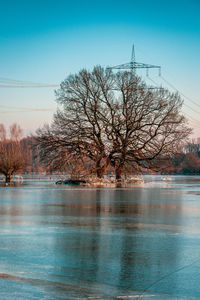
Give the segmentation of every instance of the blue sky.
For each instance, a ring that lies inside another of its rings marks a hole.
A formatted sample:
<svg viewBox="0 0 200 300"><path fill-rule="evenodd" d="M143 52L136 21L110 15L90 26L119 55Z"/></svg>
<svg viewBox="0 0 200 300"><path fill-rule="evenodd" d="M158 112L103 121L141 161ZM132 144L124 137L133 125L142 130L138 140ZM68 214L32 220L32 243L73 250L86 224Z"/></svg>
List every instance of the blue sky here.
<svg viewBox="0 0 200 300"><path fill-rule="evenodd" d="M98 64L105 66L129 62L132 44L135 43L136 59L139 62L161 65L162 69L162 75L185 95L195 101L197 105L185 98L184 112L193 120L191 124L195 129L195 136L199 136L200 124L199 118L200 108L200 87L199 83L200 73L200 61L199 57L200 49L200 0L133 0L97 1L39 0L28 0L0 1L1 6L0 13L0 77L37 82L58 84L71 73L77 72L84 67L89 69ZM24 129L25 133L33 132L38 127L50 122L56 107L54 88L22 89L0 88L0 122L8 126L14 122L18 122ZM157 75L157 71L153 70L149 73L153 80L168 87ZM30 109L47 109L50 111L27 111ZM137 72L151 84L145 76L144 72Z"/></svg>

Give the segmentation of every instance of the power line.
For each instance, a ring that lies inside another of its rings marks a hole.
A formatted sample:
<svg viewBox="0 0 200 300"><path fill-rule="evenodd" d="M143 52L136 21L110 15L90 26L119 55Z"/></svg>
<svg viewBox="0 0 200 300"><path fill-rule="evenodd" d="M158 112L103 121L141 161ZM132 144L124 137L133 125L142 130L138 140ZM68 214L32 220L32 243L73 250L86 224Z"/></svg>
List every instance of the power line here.
<svg viewBox="0 0 200 300"><path fill-rule="evenodd" d="M36 108L24 107L8 106L0 105L0 108L4 109L8 109L6 110L0 111L0 114L14 113L25 112L53 112L56 110L52 108Z"/></svg>
<svg viewBox="0 0 200 300"><path fill-rule="evenodd" d="M36 84L36 82L21 80L12 79L8 78L0 77L0 82L11 83L11 82L13 83L17 83L30 84L39 85L41 84L37 82Z"/></svg>
<svg viewBox="0 0 200 300"><path fill-rule="evenodd" d="M42 88L53 87L57 87L61 86L58 84L54 84L38 83L33 82L29 81L20 80L12 79L8 78L0 77L0 88Z"/></svg>
<svg viewBox="0 0 200 300"><path fill-rule="evenodd" d="M181 95L185 98L186 98L193 103L196 103L190 99L190 98L186 96L174 86L165 79L164 80L163 76L160 76L161 80L162 78L163 80L164 81L172 88ZM193 112L198 113L200 112L197 111L187 104L186 105L184 101L184 105L193 111ZM148 79L152 81L152 82L158 86L158 82L157 84L153 79L148 76ZM200 106L200 105L196 104L196 105Z"/></svg>
<svg viewBox="0 0 200 300"><path fill-rule="evenodd" d="M26 107L20 107L14 106L0 105L0 108L13 109L22 109L25 110L23 109L27 110L31 110L36 108ZM53 110L53 108L48 108L48 110ZM41 110L43 110L42 107ZM43 109L46 110L46 108Z"/></svg>
<svg viewBox="0 0 200 300"><path fill-rule="evenodd" d="M195 124L195 128L200 129L200 126L197 125L199 125L199 121L193 118L186 113L184 111L185 116L186 115L190 122L197 124L196 126Z"/></svg>
<svg viewBox="0 0 200 300"><path fill-rule="evenodd" d="M30 86L26 85L4 85L0 84L0 88L47 88L54 87L58 87L61 85L55 84L39 85L28 85Z"/></svg>
<svg viewBox="0 0 200 300"><path fill-rule="evenodd" d="M0 88L44 88L55 87L59 87L59 85L57 84L47 84L37 83L29 81L20 80L1 77L0 78ZM8 106L0 105L0 108L5 109L0 111L0 114L19 113L36 112L54 112L55 110L56 109L42 108L32 108L22 107Z"/></svg>
<svg viewBox="0 0 200 300"><path fill-rule="evenodd" d="M200 105L198 104L194 101L193 100L186 96L180 91L172 84L168 81L162 76L160 76L163 81L165 82L172 88L181 95L185 98L192 102L192 103L198 105L196 106L200 107ZM187 104L184 103L184 105L193 111L193 112L198 113L200 113Z"/></svg>
<svg viewBox="0 0 200 300"><path fill-rule="evenodd" d="M147 78L157 86L159 85L153 80L153 79L148 76L146 76Z"/></svg>
<svg viewBox="0 0 200 300"><path fill-rule="evenodd" d="M162 76L160 76L162 79L164 81L175 90L181 95L190 101L197 106L200 107L200 105L189 97L184 94L179 90L172 84Z"/></svg>
<svg viewBox="0 0 200 300"><path fill-rule="evenodd" d="M18 110L11 111L13 110L5 111L0 111L0 114L4 114L15 113L20 113L35 112L52 112L55 110L43 109L34 109L30 110L20 110L16 111Z"/></svg>
<svg viewBox="0 0 200 300"><path fill-rule="evenodd" d="M186 113L184 113L185 115L189 117L192 121L197 122L198 122L200 121L192 117Z"/></svg>
<svg viewBox="0 0 200 300"><path fill-rule="evenodd" d="M177 89L176 88L176 87L171 84L161 76L160 76L165 82L180 94L185 97L186 96ZM184 111L184 113L190 120L190 121L192 120L193 122L197 122L199 126L199 123L200 121L192 117L186 113ZM153 82L157 87L158 85L158 83L148 76L146 77ZM197 113L197 111L193 109L193 108L188 105L184 103L185 106L189 108L196 113Z"/></svg>

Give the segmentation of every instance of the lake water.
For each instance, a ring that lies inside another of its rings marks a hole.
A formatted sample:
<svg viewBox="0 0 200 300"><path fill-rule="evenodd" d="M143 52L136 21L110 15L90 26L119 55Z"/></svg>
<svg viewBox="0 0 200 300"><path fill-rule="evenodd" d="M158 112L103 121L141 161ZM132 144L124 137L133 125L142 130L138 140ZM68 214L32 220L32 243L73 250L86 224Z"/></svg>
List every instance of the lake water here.
<svg viewBox="0 0 200 300"><path fill-rule="evenodd" d="M11 187L0 186L0 300L21 299L116 299L200 299L200 177L194 176L144 176L145 183L131 188L75 188L57 185L37 178L32 181L26 181L22 185Z"/></svg>

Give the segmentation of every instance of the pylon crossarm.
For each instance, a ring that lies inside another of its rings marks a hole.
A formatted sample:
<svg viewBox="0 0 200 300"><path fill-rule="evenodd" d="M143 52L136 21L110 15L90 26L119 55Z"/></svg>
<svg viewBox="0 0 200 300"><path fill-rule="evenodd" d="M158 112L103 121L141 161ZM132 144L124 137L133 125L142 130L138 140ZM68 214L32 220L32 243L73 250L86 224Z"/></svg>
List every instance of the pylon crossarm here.
<svg viewBox="0 0 200 300"><path fill-rule="evenodd" d="M134 46L133 44L132 50L131 61L128 63L123 64L114 66L112 67L108 67L106 68L110 70L115 69L120 69L129 70L134 74L132 75L136 76L136 69L146 69L147 71L147 77L148 75L148 69L153 68L157 68L159 72L159 76L161 76L161 66L154 65L142 63L136 62L135 57L135 53Z"/></svg>
<svg viewBox="0 0 200 300"><path fill-rule="evenodd" d="M127 64L123 64L111 67L107 67L107 69L129 69L130 67L130 63L125 63Z"/></svg>
<svg viewBox="0 0 200 300"><path fill-rule="evenodd" d="M160 66L148 64L141 63L137 63L136 61L135 66L137 68L162 68Z"/></svg>
<svg viewBox="0 0 200 300"><path fill-rule="evenodd" d="M137 61L133 67L133 64L132 63L128 63L115 66L111 67L107 67L107 69L130 69L134 67L135 68L159 68L160 70L160 66L147 64L141 63L137 63Z"/></svg>

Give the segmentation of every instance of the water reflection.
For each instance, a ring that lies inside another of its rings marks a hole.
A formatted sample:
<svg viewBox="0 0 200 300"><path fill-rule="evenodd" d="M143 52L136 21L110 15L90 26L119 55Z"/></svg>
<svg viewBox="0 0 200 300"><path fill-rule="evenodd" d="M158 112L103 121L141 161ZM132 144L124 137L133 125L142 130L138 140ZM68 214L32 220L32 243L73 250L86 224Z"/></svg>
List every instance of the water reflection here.
<svg viewBox="0 0 200 300"><path fill-rule="evenodd" d="M177 181L171 182L165 189L160 188L162 182L158 181L130 189L71 189L50 185L42 188L24 187L6 189L2 188L0 192L0 249L1 261L0 288L2 280L8 282L8 290L7 299L9 299L9 292L12 288L10 281L17 282L22 285L19 299L22 299L24 285L29 285L29 299L34 299L31 294L36 286L39 293L38 299L45 297L51 299L86 299L90 297L101 297L98 299L114 299L125 296L147 294L152 298L163 299L173 299L188 297L200 297L200 291L198 283L199 253L200 242L199 237L200 220L199 216L200 208L196 193L200 191L196 180L192 191L188 190L188 186L177 177ZM193 279L192 285L188 277Z"/></svg>

